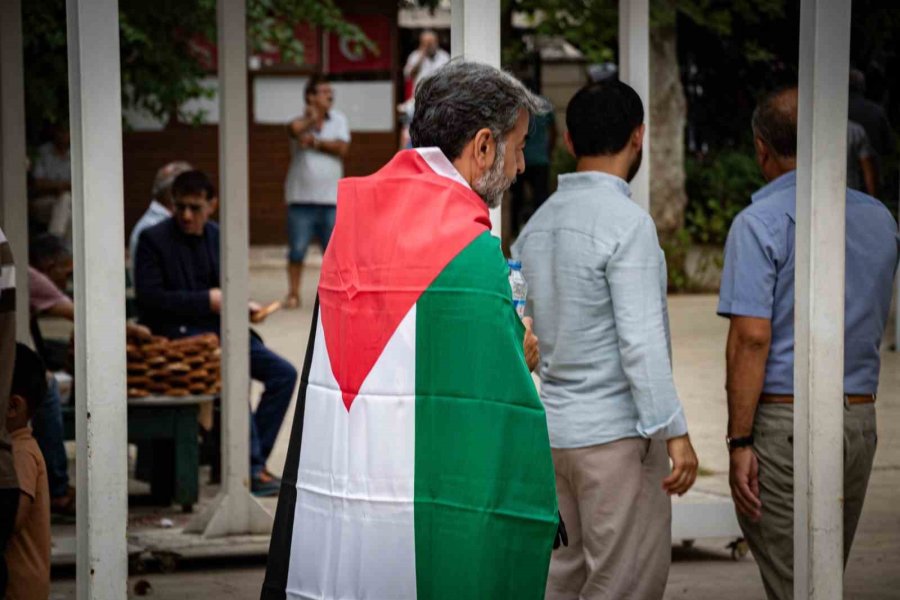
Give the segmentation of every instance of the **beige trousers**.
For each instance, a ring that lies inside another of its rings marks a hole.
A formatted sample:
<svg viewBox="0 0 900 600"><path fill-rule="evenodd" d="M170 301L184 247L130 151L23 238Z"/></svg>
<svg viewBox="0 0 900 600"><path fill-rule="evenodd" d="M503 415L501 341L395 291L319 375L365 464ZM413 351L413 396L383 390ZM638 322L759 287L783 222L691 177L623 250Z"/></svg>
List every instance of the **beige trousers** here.
<svg viewBox="0 0 900 600"><path fill-rule="evenodd" d="M759 568L769 600L789 600L793 598L793 406L789 404L763 404L758 407L754 425L754 448L758 458L760 497L762 504L762 519L755 523L738 513L738 520ZM844 560L846 564L861 512L877 443L875 409L874 404L844 406Z"/></svg>
<svg viewBox="0 0 900 600"><path fill-rule="evenodd" d="M665 441L630 438L582 449L552 449L561 516L567 526L569 545L553 551L546 593L547 600L652 600L663 598L671 559L671 502L661 486L670 469Z"/></svg>

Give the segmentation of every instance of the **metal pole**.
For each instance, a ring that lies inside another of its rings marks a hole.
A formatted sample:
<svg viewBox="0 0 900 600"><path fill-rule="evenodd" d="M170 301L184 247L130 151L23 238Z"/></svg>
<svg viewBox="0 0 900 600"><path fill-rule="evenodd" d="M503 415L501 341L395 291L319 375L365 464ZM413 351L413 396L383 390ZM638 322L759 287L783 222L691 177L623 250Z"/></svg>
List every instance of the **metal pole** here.
<svg viewBox="0 0 900 600"><path fill-rule="evenodd" d="M619 70L620 80L633 87L640 97L645 109L645 130L643 150L646 159L630 184L633 200L644 209L649 211L650 203L650 188L649 184L650 166L651 123L650 114L650 74L649 65L650 57L649 34L649 0L619 0Z"/></svg>
<svg viewBox="0 0 900 600"><path fill-rule="evenodd" d="M16 321L17 341L30 344L28 289L28 245L25 122L23 63L22 52L21 7L20 0L2 0L0 4L0 198L0 216L17 265L15 286L18 291L16 302Z"/></svg>
<svg viewBox="0 0 900 600"><path fill-rule="evenodd" d="M251 494L249 488L249 325L248 300L249 266L248 194L249 188L246 23L246 0L219 0L217 9L218 23L218 66L220 105L219 138L220 208L222 224L221 241L223 308L221 324L224 372L222 403L222 436L223 490L211 507L188 525L185 531L202 533L207 537L218 537L233 534L270 533L273 519Z"/></svg>
<svg viewBox="0 0 900 600"><path fill-rule="evenodd" d="M68 0L67 5L75 281L75 357L77 468L77 594L79 598L113 599L126 597L127 560L126 541L127 501L127 442L125 330L125 289L122 138L118 8L116 0Z"/></svg>
<svg viewBox="0 0 900 600"><path fill-rule="evenodd" d="M500 0L453 0L451 10L451 55L455 58L460 57L500 68L501 64L501 5ZM492 226L492 232L496 237L501 237L502 217L501 209L499 207L490 211Z"/></svg>
<svg viewBox="0 0 900 600"><path fill-rule="evenodd" d="M794 594L796 598L837 599L842 597L843 563L843 374L845 255L846 149L851 2L844 0L802 0L801 9L799 79L795 320L794 484L795 496L794 537Z"/></svg>

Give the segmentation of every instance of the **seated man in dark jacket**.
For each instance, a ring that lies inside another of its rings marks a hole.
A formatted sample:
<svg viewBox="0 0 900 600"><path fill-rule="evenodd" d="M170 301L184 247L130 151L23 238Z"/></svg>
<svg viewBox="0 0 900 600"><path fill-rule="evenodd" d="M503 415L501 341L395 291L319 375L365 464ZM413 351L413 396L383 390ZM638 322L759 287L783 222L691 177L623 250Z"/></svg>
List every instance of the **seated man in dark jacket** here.
<svg viewBox="0 0 900 600"><path fill-rule="evenodd" d="M220 288L219 230L217 224L208 220L217 205L214 187L204 173L194 170L180 174L173 183L174 216L146 230L140 236L134 263L136 298L141 321L157 334L175 338L210 332L219 333L222 296ZM256 412L250 417L252 490L258 495L277 495L279 480L265 469L265 462L272 449L290 401L297 377L296 369L284 359L269 350L258 336L250 335L250 366L252 378L263 383L265 388Z"/></svg>

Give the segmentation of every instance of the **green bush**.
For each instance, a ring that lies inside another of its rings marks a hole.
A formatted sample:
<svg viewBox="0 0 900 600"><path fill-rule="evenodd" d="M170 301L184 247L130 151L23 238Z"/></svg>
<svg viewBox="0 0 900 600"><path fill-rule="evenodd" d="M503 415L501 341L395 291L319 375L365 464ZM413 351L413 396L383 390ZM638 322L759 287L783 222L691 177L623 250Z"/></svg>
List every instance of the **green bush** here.
<svg viewBox="0 0 900 600"><path fill-rule="evenodd" d="M736 215L750 203L750 196L765 183L751 151L726 150L700 159L688 158L685 165L688 202L685 214L685 229L695 243L712 244L724 244L731 224Z"/></svg>

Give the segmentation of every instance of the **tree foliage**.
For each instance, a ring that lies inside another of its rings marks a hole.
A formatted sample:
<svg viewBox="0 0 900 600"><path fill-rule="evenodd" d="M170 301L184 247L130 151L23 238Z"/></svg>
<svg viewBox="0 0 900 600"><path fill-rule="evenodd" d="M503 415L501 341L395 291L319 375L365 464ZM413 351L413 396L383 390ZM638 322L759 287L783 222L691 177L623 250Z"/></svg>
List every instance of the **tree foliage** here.
<svg viewBox="0 0 900 600"><path fill-rule="evenodd" d="M119 7L123 107L141 110L160 120L194 121L199 114L185 111L183 105L190 100L207 97L213 93L203 84L209 72L197 56L196 41L216 39L216 0L120 0ZM34 137L45 124L65 122L68 115L68 85L65 0L30 0L22 6L27 107L30 137ZM351 42L376 51L374 45L357 26L347 22L333 0L247 0L248 35L251 51L278 49L282 63L300 65L304 63L305 47L294 35L295 25L302 22L348 38Z"/></svg>

